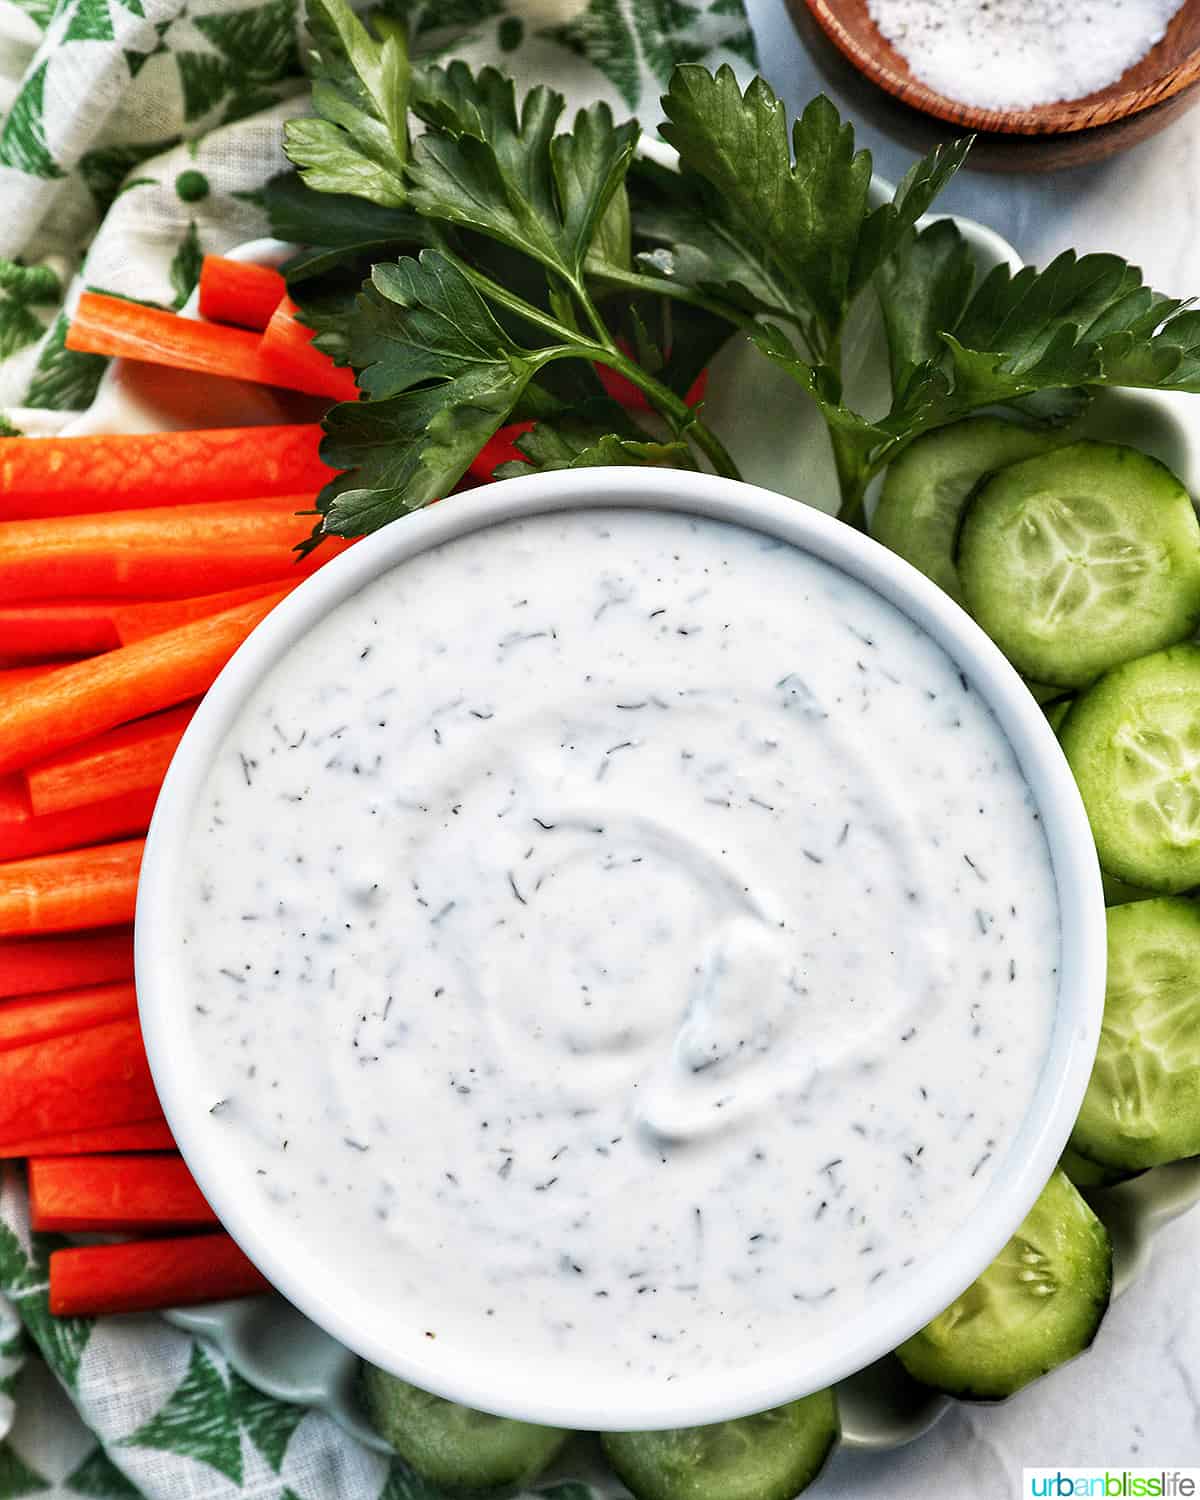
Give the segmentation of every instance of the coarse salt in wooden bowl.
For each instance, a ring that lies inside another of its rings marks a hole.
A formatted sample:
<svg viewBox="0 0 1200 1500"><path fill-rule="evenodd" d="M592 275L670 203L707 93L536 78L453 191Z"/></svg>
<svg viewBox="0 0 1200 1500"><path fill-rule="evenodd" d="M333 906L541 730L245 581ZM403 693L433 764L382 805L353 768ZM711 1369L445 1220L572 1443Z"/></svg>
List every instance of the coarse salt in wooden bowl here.
<svg viewBox="0 0 1200 1500"><path fill-rule="evenodd" d="M1080 98L1013 110L984 109L955 100L923 83L895 47L882 35L868 11L867 0L787 0L818 61L828 68L832 49L912 116L929 116L980 136L971 164L996 169L1049 169L1102 159L1156 132L1200 100L1200 0L1186 0L1171 20L1162 39L1110 85ZM893 112L890 122L911 138L921 130L904 130L902 117Z"/></svg>

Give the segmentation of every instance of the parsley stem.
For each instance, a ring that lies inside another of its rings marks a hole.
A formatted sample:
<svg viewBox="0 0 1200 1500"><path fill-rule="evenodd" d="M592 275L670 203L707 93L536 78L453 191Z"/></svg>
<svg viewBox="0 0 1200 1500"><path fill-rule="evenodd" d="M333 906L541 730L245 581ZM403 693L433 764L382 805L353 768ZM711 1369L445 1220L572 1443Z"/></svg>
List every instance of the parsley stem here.
<svg viewBox="0 0 1200 1500"><path fill-rule="evenodd" d="M740 470L724 445L712 430L698 419L693 419L686 432L711 461L717 473L736 480L741 480Z"/></svg>
<svg viewBox="0 0 1200 1500"><path fill-rule="evenodd" d="M582 277L571 283L571 287L596 335L606 348L617 351L618 347L591 296Z"/></svg>
<svg viewBox="0 0 1200 1500"><path fill-rule="evenodd" d="M588 319L605 348L601 360L640 388L670 424L677 435L691 438L710 460L717 472L727 477L738 479L741 475L736 464L716 434L699 420L683 400L623 353L609 331L582 278L571 285Z"/></svg>
<svg viewBox="0 0 1200 1500"><path fill-rule="evenodd" d="M585 290L579 299L603 342L594 344L584 339L578 330L570 328L524 299L512 293L447 249L442 254L451 262L491 301L555 336L562 347L545 353L546 360L574 356L602 362L617 370L644 392L677 433L689 437L708 458L718 473L738 480L741 476L736 464L716 434L698 419L682 399L622 353L613 340Z"/></svg>
<svg viewBox="0 0 1200 1500"><path fill-rule="evenodd" d="M673 298L709 312L738 327L749 329L755 325L755 315L732 304L708 297L680 282L661 276L648 275L607 266L593 273L594 280L604 284L606 290L622 289L632 292L641 292ZM794 311L779 307L763 307L761 311L764 316L782 319L790 323L799 323L799 316Z"/></svg>
<svg viewBox="0 0 1200 1500"><path fill-rule="evenodd" d="M570 328L523 298L511 292L449 250L445 249L439 252L479 289L489 301L507 309L531 324L552 334L564 345L581 345L583 341L578 330Z"/></svg>
<svg viewBox="0 0 1200 1500"><path fill-rule="evenodd" d="M838 477L841 501L837 515L840 520L862 531L866 532L865 493L874 470L864 463L860 452L847 442L844 435L836 425L830 424L828 428Z"/></svg>
<svg viewBox="0 0 1200 1500"><path fill-rule="evenodd" d="M737 465L717 435L695 415L680 396L657 380L615 346L598 353L597 357L638 387L671 424L676 434L691 439L709 459L717 473L729 478L740 479L741 475Z"/></svg>

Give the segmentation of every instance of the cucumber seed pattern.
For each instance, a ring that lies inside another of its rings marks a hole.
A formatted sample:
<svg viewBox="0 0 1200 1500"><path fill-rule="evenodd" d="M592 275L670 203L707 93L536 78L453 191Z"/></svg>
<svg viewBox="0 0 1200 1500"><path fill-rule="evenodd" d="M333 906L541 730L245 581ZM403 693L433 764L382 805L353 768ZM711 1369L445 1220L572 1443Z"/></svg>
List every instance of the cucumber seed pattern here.
<svg viewBox="0 0 1200 1500"><path fill-rule="evenodd" d="M1200 1086L1200 913L1191 901L1170 897L1134 903L1109 911L1108 977L1103 1022L1095 1065L1072 1141L1086 1156L1110 1167L1133 1170L1200 1153L1200 1125L1195 1108Z"/></svg>
<svg viewBox="0 0 1200 1500"><path fill-rule="evenodd" d="M1020 556L1030 575L1034 626L1048 636L1065 629L1084 631L1090 628L1095 615L1134 604L1147 581L1165 572L1171 562L1164 546L1126 535L1119 516L1101 498L1085 495L1055 495L1026 508L1014 536Z"/></svg>
<svg viewBox="0 0 1200 1500"><path fill-rule="evenodd" d="M1200 623L1200 529L1187 490L1167 468L1137 451L1112 444L1080 442L1011 465L986 482L967 510L961 538L959 563L967 605L1019 669L1031 678L1064 686L1084 686L1110 667L1190 637Z"/></svg>
<svg viewBox="0 0 1200 1500"><path fill-rule="evenodd" d="M1028 1215L997 1258L959 1298L896 1351L902 1363L915 1378L949 1394L983 1400L1002 1399L1086 1348L1094 1336L1108 1303L1112 1281L1112 1250L1107 1231L1063 1171L1056 1170Z"/></svg>

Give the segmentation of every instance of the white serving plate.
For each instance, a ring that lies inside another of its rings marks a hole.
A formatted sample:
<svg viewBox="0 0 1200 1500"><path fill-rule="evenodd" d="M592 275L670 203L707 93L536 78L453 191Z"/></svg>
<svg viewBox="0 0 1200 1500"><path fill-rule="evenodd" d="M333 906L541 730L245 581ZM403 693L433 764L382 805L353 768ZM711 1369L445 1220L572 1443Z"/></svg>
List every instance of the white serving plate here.
<svg viewBox="0 0 1200 1500"><path fill-rule="evenodd" d="M249 1383L278 1398L325 1412L354 1437L381 1452L388 1449L363 1417L356 1395L357 1358L276 1295L174 1311L165 1315L173 1325L210 1339ZM747 480L832 512L837 506L836 482L821 419L788 378L735 338L715 360L706 415L728 446ZM294 399L240 382L179 379L172 373L115 360L92 407L62 429L69 433L144 431L295 420L300 414ZM1155 1233L1200 1201L1200 1158L1151 1171L1118 1187L1087 1194L1113 1235L1116 1260L1115 1295L1119 1295L1149 1268ZM951 1403L911 1382L890 1356L838 1385L845 1448L882 1451L918 1439L940 1419ZM1191 396L1113 391L1096 398L1083 430L1109 440L1128 440L1171 466L1195 495L1200 493L1200 402ZM887 399L886 357L878 317L863 315L852 321L845 340L846 383L852 400L868 411L882 409ZM591 1485L597 1497L626 1497L627 1491L607 1473L594 1441L584 1438L573 1443L541 1484L574 1477ZM982 272L999 263L1022 264L1015 251L999 235L971 220L957 219ZM263 238L229 251L233 258L277 264L291 247Z"/></svg>

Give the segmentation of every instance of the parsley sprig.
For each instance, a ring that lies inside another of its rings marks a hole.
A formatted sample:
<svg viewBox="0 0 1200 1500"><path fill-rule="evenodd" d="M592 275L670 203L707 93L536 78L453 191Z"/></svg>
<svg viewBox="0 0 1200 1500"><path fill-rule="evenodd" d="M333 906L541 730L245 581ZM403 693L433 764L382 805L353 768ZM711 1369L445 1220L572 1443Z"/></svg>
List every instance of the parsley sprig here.
<svg viewBox="0 0 1200 1500"><path fill-rule="evenodd" d="M312 58L314 116L289 121L285 127L285 148L305 184L316 191L355 194L387 208L403 205L407 195L404 172L409 149L408 114L411 72L403 29L391 18L376 16L374 23L380 34L374 36L341 1L313 0L308 9L308 24L315 46Z"/></svg>
<svg viewBox="0 0 1200 1500"><path fill-rule="evenodd" d="M825 410L832 427L837 423L845 516L859 519L865 485L922 433L984 408L1008 405L1054 420L1075 415L1091 389L1114 386L1200 391L1200 314L1144 285L1140 270L1114 255L1062 253L1046 269L995 267L976 288L971 250L951 221L939 221L920 231L909 230L874 279L888 335L893 391L891 410L876 423L843 411ZM806 373L779 344L766 351L804 385Z"/></svg>
<svg viewBox="0 0 1200 1500"><path fill-rule="evenodd" d="M312 318L321 345L354 369L365 400L333 407L326 421L325 457L346 472L320 494L317 539L322 534L359 535L450 492L486 440L515 413L551 419L569 413L575 403L557 393L548 368L562 361L584 362L592 382L575 395L603 396L591 366L607 365L638 387L668 429L668 441L608 428L585 447L626 461L689 461L694 448L718 471L736 477L737 469L720 440L674 388L623 349L593 290L593 272L628 265L628 206L624 183L639 135L636 122L617 124L604 103L578 112L569 131L561 130L564 100L552 90L536 87L518 104L514 83L490 67L474 73L462 63L414 71L395 62L396 32L374 38L341 0L310 0L322 78L312 98L318 118L289 128L285 145L308 189L361 196L394 211L398 239L417 216L430 248L373 264L352 310L331 322L317 305ZM426 126L414 143L380 96L379 81L389 67L406 105ZM546 466L564 461L547 437L531 446L535 462ZM393 173L380 182L385 133L394 141ZM510 262L513 255L527 264L518 275ZM373 218L369 233L387 232Z"/></svg>
<svg viewBox="0 0 1200 1500"><path fill-rule="evenodd" d="M677 172L635 159L640 128L598 103L565 122L563 97L542 86L521 97L500 71L409 60L402 28L385 16L363 23L343 0L308 0L314 51L313 117L289 123L284 144L298 172L273 183L268 199L276 231L311 245L289 268L293 291L322 348L355 370L362 397L328 412L323 456L345 472L320 494L315 534L360 535L450 492L491 435L513 418L537 423L518 444L528 462L500 472L622 462L698 466L739 477L726 447L684 396L701 366L730 334L748 338L819 406L827 424L842 489L842 517L861 526L868 482L920 434L986 406L1009 405L1031 420L1076 412L1091 388L1111 384L1200 391L1200 314L1144 286L1140 271L1114 256L1064 254L1043 271L997 268L978 282L968 246L951 220L922 221L969 151L967 139L935 149L913 167L886 203L872 189L871 160L828 99L814 99L789 128L784 106L761 78L742 90L729 68L677 67L665 98L662 134L679 152ZM846 322L862 297L877 299L887 334L893 397L889 411L871 418L849 404L841 373ZM644 394L654 429L638 424L605 394L595 367L614 369Z"/></svg>

